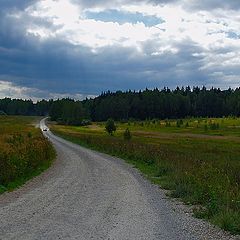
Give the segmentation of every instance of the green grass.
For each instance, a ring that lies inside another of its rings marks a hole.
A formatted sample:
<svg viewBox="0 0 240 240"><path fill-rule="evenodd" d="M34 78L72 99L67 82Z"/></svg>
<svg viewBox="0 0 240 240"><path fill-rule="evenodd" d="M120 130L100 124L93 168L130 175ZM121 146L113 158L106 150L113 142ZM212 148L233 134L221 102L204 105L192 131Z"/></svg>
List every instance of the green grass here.
<svg viewBox="0 0 240 240"><path fill-rule="evenodd" d="M193 118L178 120L162 120L140 121L130 121L126 123L120 123L119 125L120 129L128 127L131 131L142 131L168 133L174 133L197 134L211 135L228 136L240 136L240 119L233 117L229 117L227 118ZM214 124L219 124L219 129L213 129ZM178 124L179 121L182 121L182 123ZM167 123L170 125L166 127Z"/></svg>
<svg viewBox="0 0 240 240"><path fill-rule="evenodd" d="M43 171L51 165L55 157L55 150L51 144L42 134L39 128L34 126L40 119L36 117L8 116L0 116L0 126L1 124L0 133L0 194L6 191L10 191L24 184L28 180L35 176L39 175Z"/></svg>
<svg viewBox="0 0 240 240"><path fill-rule="evenodd" d="M94 123L93 125L85 127L77 127L57 125L53 125L52 129L56 134L61 136L68 140L84 146L116 156L123 158L143 172L149 179L167 189L171 190L173 197L181 198L186 203L201 206L195 209L195 216L204 218L226 230L236 234L240 234L240 146L240 118L223 118L221 119L185 119L179 128L176 120L170 120L170 126L164 121L157 120L153 121L138 122L118 123L118 129L113 137L108 135L104 130L104 123ZM134 137L129 141L124 141L123 137L123 133L126 128L129 128ZM210 125L214 123L218 123L218 127L213 129Z"/></svg>

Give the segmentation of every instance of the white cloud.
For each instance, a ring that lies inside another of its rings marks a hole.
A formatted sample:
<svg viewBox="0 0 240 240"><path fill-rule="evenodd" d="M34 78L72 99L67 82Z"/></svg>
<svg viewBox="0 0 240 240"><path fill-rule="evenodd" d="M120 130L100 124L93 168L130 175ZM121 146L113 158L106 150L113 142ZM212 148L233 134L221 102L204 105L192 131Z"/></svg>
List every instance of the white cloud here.
<svg viewBox="0 0 240 240"><path fill-rule="evenodd" d="M82 100L86 98L86 97L90 98L97 97L94 95L90 95L75 93L77 94L69 93L62 93L48 92L34 88L23 87L15 85L12 82L0 80L0 99L4 98L21 99L30 99L34 101L32 102L37 102L38 100L45 99L55 99L70 98L68 97L73 98L77 100Z"/></svg>
<svg viewBox="0 0 240 240"><path fill-rule="evenodd" d="M230 45L235 45L240 48L240 42L233 39L229 39L228 33L233 32L240 35L239 21L238 16L233 14L234 10L230 10L231 17L226 17L227 14L222 10L217 10L212 13L206 11L192 12L185 10L179 5L157 5L143 4L131 5L127 4L117 9L133 13L141 13L145 15L154 15L165 21L155 27L147 27L142 23L133 24L131 23L120 24L115 22L104 22L84 18L84 10L78 5L73 4L70 0L63 0L59 1L53 0L43 0L25 10L29 15L37 17L45 18L52 21L54 25L62 26L56 29L33 26L27 29L28 34L33 34L43 39L56 37L68 41L73 44L86 46L91 48L96 51L97 48L115 45L126 47L132 46L139 50L141 43L150 40L155 40L156 44L161 43L161 48L157 52L161 52L165 47L169 48L169 41L172 45L176 42L184 41L188 38L207 50L215 48L223 48ZM95 8L94 11L99 12L100 8ZM173 45L172 50L177 48Z"/></svg>
<svg viewBox="0 0 240 240"><path fill-rule="evenodd" d="M87 46L95 50L98 48L115 45L121 45L126 47L133 46L139 50L139 43L152 39L159 31L159 29L152 27L147 27L142 23L130 24L132 23L121 24L110 22L97 21L93 19L83 19L84 13L78 6L66 0L62 1L46 0L48 1L41 1L25 10L30 16L44 18L52 21L55 26L62 26L55 30L36 26L32 26L27 29L27 33L40 37L42 39L52 38L54 37L66 40L73 44Z"/></svg>
<svg viewBox="0 0 240 240"><path fill-rule="evenodd" d="M193 84L224 85L224 78L228 87L230 83L235 86L239 80L240 72L240 29L239 25L240 19L239 10L227 8L214 8L212 4L209 12L206 5L199 10L195 7L194 1L174 1L170 4L151 4L152 1L112 1L46 0L33 1L31 6L8 13L11 17L12 31L8 32L13 41L14 47L0 49L6 67L1 71L13 79L14 74L24 77L29 85L38 88L48 82L52 87L52 92L60 90L60 83L55 79L60 78L62 88L69 86L75 86L73 92L88 88L94 93L101 88L138 88L138 86L148 86L147 80L151 80L154 85L161 83L168 86L180 84ZM86 10L97 14L113 9L128 15L128 17L139 13L145 17L154 16L160 19L161 24L150 27L139 21L121 23L115 20L106 22L87 18ZM32 92L37 96L44 95L40 90L33 88L20 88L13 85L7 85L5 81L0 87L2 94L25 96ZM19 44L19 48L23 47L19 54L15 37L23 32L27 33ZM46 93L46 96L58 96L58 93ZM1 28L8 24L4 21L0 22ZM10 56L14 56L11 63L6 62ZM8 42L8 35L4 29L3 34ZM39 81L39 85L34 85L35 78ZM59 96L65 96L69 95L61 92ZM10 70L10 64L15 71ZM126 78L120 79L123 74ZM28 58L33 59L33 64ZM83 97L75 95L76 98ZM186 7L188 2L190 7Z"/></svg>
<svg viewBox="0 0 240 240"><path fill-rule="evenodd" d="M3 98L7 97L12 98L16 98L29 99L29 95L25 93L27 93L29 89L25 87L18 87L14 85L10 82L5 81L1 80L0 81L0 98Z"/></svg>
<svg viewBox="0 0 240 240"><path fill-rule="evenodd" d="M36 3L36 4L32 5L25 10L28 14L32 16L37 17L47 18L52 20L54 24L59 25L57 24L62 24L71 26L73 24L77 21L80 15L80 9L78 5L76 5L72 4L69 0L60 0L62 1L56 0L41 0Z"/></svg>

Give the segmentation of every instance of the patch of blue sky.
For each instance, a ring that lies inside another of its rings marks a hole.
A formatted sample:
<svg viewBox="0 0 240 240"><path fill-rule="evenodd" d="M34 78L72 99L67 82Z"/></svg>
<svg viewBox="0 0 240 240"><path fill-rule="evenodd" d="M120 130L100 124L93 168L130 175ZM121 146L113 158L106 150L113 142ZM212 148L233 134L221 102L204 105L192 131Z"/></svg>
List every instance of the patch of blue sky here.
<svg viewBox="0 0 240 240"><path fill-rule="evenodd" d="M162 19L155 16L146 16L141 13L130 13L122 11L120 11L112 9L113 10L108 10L100 12L96 12L86 11L85 14L86 18L106 22L116 22L120 24L129 23L135 24L139 22L145 23L144 24L145 26L150 27L160 24L164 22Z"/></svg>
<svg viewBox="0 0 240 240"><path fill-rule="evenodd" d="M231 31L227 33L228 37L234 39L240 39L240 35L234 32Z"/></svg>

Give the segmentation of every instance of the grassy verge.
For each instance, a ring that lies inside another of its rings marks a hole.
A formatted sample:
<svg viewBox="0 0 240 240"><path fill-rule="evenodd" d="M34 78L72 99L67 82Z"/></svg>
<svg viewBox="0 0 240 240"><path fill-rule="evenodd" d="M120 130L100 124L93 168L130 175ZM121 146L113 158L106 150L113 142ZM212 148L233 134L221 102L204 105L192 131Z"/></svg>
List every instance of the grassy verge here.
<svg viewBox="0 0 240 240"><path fill-rule="evenodd" d="M153 131L154 127L145 125L141 129L137 128L137 122L135 125L123 124L118 123L118 130L114 137L108 136L104 131L102 123L86 127L76 127L56 125L52 125L52 130L58 135L66 139L81 145L116 156L121 157L137 167L150 179L164 188L172 190L172 196L180 198L185 202L196 206L194 213L197 217L204 218L226 230L236 234L240 234L240 149L239 147L240 141L234 132L234 138L228 131L227 136L213 136L212 132L208 135L203 136L202 132L198 134L193 133L200 130L193 128L188 130L189 135L186 135L186 129L175 127L171 129L167 126L156 127L158 131ZM122 136L123 131L127 125L133 133L132 141L125 141ZM225 119L226 131L228 130L227 122Z"/></svg>
<svg viewBox="0 0 240 240"><path fill-rule="evenodd" d="M40 119L36 117L0 116L0 126L1 124L0 133L0 194L6 191L10 191L20 186L33 177L39 174L46 169L51 165L55 157L55 151L53 147L49 141L43 136L40 130L32 124Z"/></svg>

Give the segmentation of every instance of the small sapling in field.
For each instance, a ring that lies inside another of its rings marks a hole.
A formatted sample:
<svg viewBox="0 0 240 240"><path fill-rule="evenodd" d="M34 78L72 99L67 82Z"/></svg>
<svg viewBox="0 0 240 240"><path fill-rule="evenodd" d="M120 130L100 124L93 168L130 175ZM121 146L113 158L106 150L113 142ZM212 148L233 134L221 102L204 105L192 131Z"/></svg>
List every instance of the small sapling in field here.
<svg viewBox="0 0 240 240"><path fill-rule="evenodd" d="M116 130L116 126L113 119L108 119L105 126L106 131L111 135L113 135L113 134Z"/></svg>
<svg viewBox="0 0 240 240"><path fill-rule="evenodd" d="M127 127L123 134L124 140L129 140L127 141L131 140L132 136L130 131Z"/></svg>

